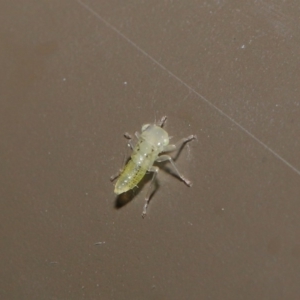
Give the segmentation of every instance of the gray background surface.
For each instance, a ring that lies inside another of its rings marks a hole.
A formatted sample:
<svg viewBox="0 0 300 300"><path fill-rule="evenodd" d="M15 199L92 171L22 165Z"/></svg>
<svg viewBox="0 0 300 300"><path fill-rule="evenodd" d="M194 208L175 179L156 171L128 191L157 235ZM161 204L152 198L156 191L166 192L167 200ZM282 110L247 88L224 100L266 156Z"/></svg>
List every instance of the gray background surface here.
<svg viewBox="0 0 300 300"><path fill-rule="evenodd" d="M0 175L0 244L1 252L0 299L299 299L300 291L300 158L300 105L299 72L300 48L300 1L173 1L28 0L24 1L2 1L0 5L0 135L1 170ZM119 169L130 152L122 135L126 131L134 133L145 123L154 122L164 115L169 116L165 128L174 140L196 133L199 139L183 149L176 162L178 167L194 184L191 189L168 173L167 166L159 173L157 190L153 196L146 219L140 218L148 182L140 189L128 194L128 204L119 206L109 177Z"/></svg>

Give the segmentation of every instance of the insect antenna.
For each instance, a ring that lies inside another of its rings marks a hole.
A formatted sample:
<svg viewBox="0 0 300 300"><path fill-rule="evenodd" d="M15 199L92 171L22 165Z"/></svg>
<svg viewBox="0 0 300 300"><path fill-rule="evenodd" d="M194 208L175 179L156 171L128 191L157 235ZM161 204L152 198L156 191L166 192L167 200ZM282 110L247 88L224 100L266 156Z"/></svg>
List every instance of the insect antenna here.
<svg viewBox="0 0 300 300"><path fill-rule="evenodd" d="M167 119L167 116L163 116L159 123L158 122L158 126L163 127Z"/></svg>

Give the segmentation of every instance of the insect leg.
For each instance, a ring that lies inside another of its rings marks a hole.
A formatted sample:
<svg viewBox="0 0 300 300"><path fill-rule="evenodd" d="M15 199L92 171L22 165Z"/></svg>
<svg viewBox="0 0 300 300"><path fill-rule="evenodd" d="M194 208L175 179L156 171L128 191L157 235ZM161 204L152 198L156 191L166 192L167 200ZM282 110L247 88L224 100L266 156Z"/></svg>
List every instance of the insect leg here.
<svg viewBox="0 0 300 300"><path fill-rule="evenodd" d="M134 148L132 142L132 137L129 133L125 132L124 135L124 137L128 139L128 143L129 147L133 150Z"/></svg>
<svg viewBox="0 0 300 300"><path fill-rule="evenodd" d="M177 175L186 185L190 187L192 184L192 182L190 181L181 174L177 168L173 160L170 156L166 155L161 155L154 161L159 162L169 161L171 164L174 170Z"/></svg>
<svg viewBox="0 0 300 300"><path fill-rule="evenodd" d="M121 175L121 174L123 170L121 168L118 172L110 177L110 181L112 182Z"/></svg>
<svg viewBox="0 0 300 300"><path fill-rule="evenodd" d="M167 116L163 116L159 123L158 122L158 126L163 127L163 126L167 119Z"/></svg>
<svg viewBox="0 0 300 300"><path fill-rule="evenodd" d="M129 145L131 149L133 149L132 138L132 137L129 133L125 132L124 135L124 137L128 139L129 141L128 140L128 145ZM123 170L124 169L120 169L119 171L110 177L110 181L112 182L120 176Z"/></svg>
<svg viewBox="0 0 300 300"><path fill-rule="evenodd" d="M172 144L165 146L165 147L162 152L171 152L177 150L175 149L180 149L185 144L190 141L194 139L197 139L196 135L191 135L186 138L183 138L176 143L177 144Z"/></svg>
<svg viewBox="0 0 300 300"><path fill-rule="evenodd" d="M145 204L143 209L142 216L144 218L146 214L147 208L149 204L150 200L151 193L151 189L155 179L160 168L153 166L147 171L152 172L153 172L153 174L150 185L147 192L145 199Z"/></svg>

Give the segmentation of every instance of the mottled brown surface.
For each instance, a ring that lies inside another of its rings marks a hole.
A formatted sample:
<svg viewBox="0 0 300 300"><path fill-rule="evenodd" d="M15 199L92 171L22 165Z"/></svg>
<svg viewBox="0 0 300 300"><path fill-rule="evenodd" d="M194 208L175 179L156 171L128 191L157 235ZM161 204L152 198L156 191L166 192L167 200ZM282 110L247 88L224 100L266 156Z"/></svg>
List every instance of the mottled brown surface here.
<svg viewBox="0 0 300 300"><path fill-rule="evenodd" d="M27 0L23 1L2 1L0 5L0 160L0 220L1 248L0 299L218 299L222 300L249 299L299 299L300 257L300 87L300 52L299 1L174 1ZM196 133L198 140L182 150L176 165L194 184L191 189L167 172L168 165L158 174L158 183L145 219L141 217L148 180L141 189L120 198L115 197L109 177L121 167L130 152L122 135L126 131L133 133L144 124L158 119L163 115L169 116L165 128L174 140Z"/></svg>

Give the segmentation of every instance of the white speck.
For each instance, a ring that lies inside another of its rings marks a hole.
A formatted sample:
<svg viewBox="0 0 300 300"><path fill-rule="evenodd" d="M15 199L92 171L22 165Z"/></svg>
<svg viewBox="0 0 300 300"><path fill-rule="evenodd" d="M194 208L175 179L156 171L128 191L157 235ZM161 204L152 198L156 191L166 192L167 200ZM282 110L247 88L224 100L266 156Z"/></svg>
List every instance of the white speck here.
<svg viewBox="0 0 300 300"><path fill-rule="evenodd" d="M245 45L243 45L242 44L241 49L245 49Z"/></svg>
<svg viewBox="0 0 300 300"><path fill-rule="evenodd" d="M66 81L66 78L63 78L63 81Z"/></svg>
<svg viewBox="0 0 300 300"><path fill-rule="evenodd" d="M126 81L122 84L127 85L127 82Z"/></svg>
<svg viewBox="0 0 300 300"><path fill-rule="evenodd" d="M105 244L105 241L101 242L94 243L94 245L100 245Z"/></svg>
<svg viewBox="0 0 300 300"><path fill-rule="evenodd" d="M223 211L226 209L224 208L220 209Z"/></svg>

